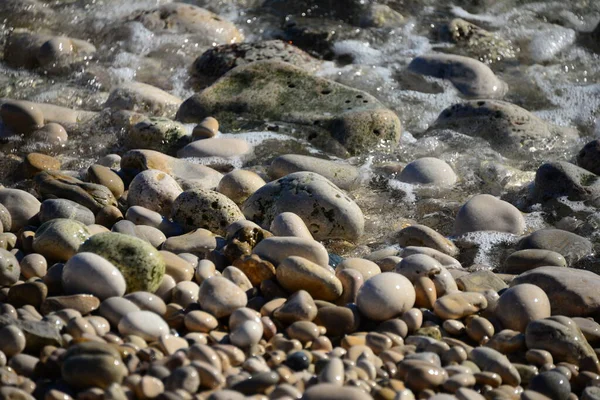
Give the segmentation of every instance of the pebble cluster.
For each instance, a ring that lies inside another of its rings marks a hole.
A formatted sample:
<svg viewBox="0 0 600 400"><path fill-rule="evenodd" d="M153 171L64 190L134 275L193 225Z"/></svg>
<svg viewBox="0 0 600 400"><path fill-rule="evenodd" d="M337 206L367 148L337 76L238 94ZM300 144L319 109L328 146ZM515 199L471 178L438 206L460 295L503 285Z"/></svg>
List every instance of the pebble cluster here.
<svg viewBox="0 0 600 400"><path fill-rule="evenodd" d="M185 100L147 82L127 81L112 86L99 110L88 111L23 99L0 98L0 140L12 146L17 165L0 185L0 399L21 400L237 400L249 399L364 400L510 400L600 400L600 275L588 268L596 243L579 233L570 216L558 219L568 201L583 202L587 208L600 206L600 139L585 144L574 161L545 161L530 177L524 200L475 192L455 207L446 230L412 220L369 248L363 238L373 233L373 211L366 212L355 192L367 184L364 170L339 158L365 155L382 143L398 147L402 129L399 116L372 94L314 74L323 61L300 49L310 42L323 58L336 49L311 25L286 26L284 40L245 41L242 29L209 10L192 4L160 1L155 8L140 9L101 34L127 44L141 28L155 36L187 35L206 49L190 66L190 84L203 87ZM505 99L512 88L489 67L489 58L431 52L414 57L404 70L418 82L445 81L465 99L442 110L423 135L452 132L488 143L492 151L522 160L539 150L580 140L576 129L554 125ZM39 0L6 0L0 9L15 25L3 43L3 62L9 67L67 80L111 52L96 42L24 27L20 14L52 20L54 13ZM379 166L393 176L400 187L417 187L436 194L459 186L466 176L450 159L425 155L403 165ZM391 4L318 1L311 18L332 18L361 29L390 29L406 22ZM288 152L257 162L252 133L224 136L221 131L252 132L248 126L275 120L283 129L300 130L304 141L324 153ZM515 58L511 45L464 19L453 19L440 34L473 53ZM62 152L72 140L85 141L84 128L103 129L105 123L120 131L118 144L88 160L73 162ZM572 30L554 38L558 50L538 49L543 38L532 38L531 59L545 63L576 40ZM526 202L554 209L555 226L534 227L528 219ZM477 264L474 254L482 249L481 234L489 235L495 265ZM296 2L266 0L259 5L272 13L295 12ZM584 40L595 40L600 25ZM86 70L97 79L102 73Z"/></svg>

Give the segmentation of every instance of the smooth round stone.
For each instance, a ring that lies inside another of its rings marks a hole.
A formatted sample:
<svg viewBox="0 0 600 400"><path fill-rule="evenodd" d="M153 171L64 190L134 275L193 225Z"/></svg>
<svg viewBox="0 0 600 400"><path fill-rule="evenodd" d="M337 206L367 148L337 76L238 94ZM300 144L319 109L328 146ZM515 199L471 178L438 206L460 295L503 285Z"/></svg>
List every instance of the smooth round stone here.
<svg viewBox="0 0 600 400"><path fill-rule="evenodd" d="M529 383L528 388L530 390L538 392L545 395L554 400L567 400L571 392L571 386L567 377L559 372L551 371L546 371L534 376Z"/></svg>
<svg viewBox="0 0 600 400"><path fill-rule="evenodd" d="M124 138L124 145L130 148L140 148L156 150L171 154L175 152L180 147L188 143L190 139L187 132L186 128L180 123L164 117L151 117L147 118L143 118L138 122L133 124Z"/></svg>
<svg viewBox="0 0 600 400"><path fill-rule="evenodd" d="M166 314L167 310L167 306L163 300L157 296L151 293L142 291L136 291L138 292L131 293L125 296L125 298L131 301L138 306L141 310L150 311L162 316Z"/></svg>
<svg viewBox="0 0 600 400"><path fill-rule="evenodd" d="M183 191L173 177L162 171L152 169L148 169L137 174L130 184L128 190L127 199L129 206L141 206L168 217L173 209L173 204L175 200Z"/></svg>
<svg viewBox="0 0 600 400"><path fill-rule="evenodd" d="M269 168L269 175L276 179L292 173L303 171L308 171L316 173L326 178L341 189L348 190L352 189L358 186L360 179L359 170L355 166L310 156L294 154L287 154L278 157L272 162Z"/></svg>
<svg viewBox="0 0 600 400"><path fill-rule="evenodd" d="M229 158L241 156L247 154L252 150L252 146L246 141L242 139L232 138L211 138L194 141L181 149L177 153L178 158L193 157L218 157Z"/></svg>
<svg viewBox="0 0 600 400"><path fill-rule="evenodd" d="M564 257L559 253L550 250L538 249L525 249L523 250L519 250L511 254L505 261L503 267L502 272L510 274L519 274L538 267L546 266L567 267L567 263Z"/></svg>
<svg viewBox="0 0 600 400"><path fill-rule="evenodd" d="M577 165L597 175L600 174L600 162L599 158L600 152L600 140L596 139L589 142L580 150L577 156Z"/></svg>
<svg viewBox="0 0 600 400"><path fill-rule="evenodd" d="M303 398L305 400L370 400L372 397L359 388L348 386L341 387L337 384L325 383L320 383L309 387L304 393Z"/></svg>
<svg viewBox="0 0 600 400"><path fill-rule="evenodd" d="M210 313L216 318L221 318L229 315L238 308L247 306L247 294L232 282L225 278L217 276L215 276L208 279L204 280L200 286L199 300L198 301L201 307L206 311Z"/></svg>
<svg viewBox="0 0 600 400"><path fill-rule="evenodd" d="M9 211L4 205L0 203L0 226L2 227L1 231L4 232L10 232L11 230L12 220L11 215Z"/></svg>
<svg viewBox="0 0 600 400"><path fill-rule="evenodd" d="M189 281L193 279L194 273L194 269L192 265L187 261L181 257L169 251L161 250L160 253L165 261L166 267L165 273L171 276L177 282L185 281Z"/></svg>
<svg viewBox="0 0 600 400"><path fill-rule="evenodd" d="M216 136L219 130L219 125L218 120L213 117L207 117L202 120L199 124L195 126L192 132L192 136L193 140L207 139Z"/></svg>
<svg viewBox="0 0 600 400"><path fill-rule="evenodd" d="M431 248L453 257L458 255L459 250L453 242L434 230L424 225L415 224L402 229L395 236L397 237L398 243L401 247L418 246Z"/></svg>
<svg viewBox="0 0 600 400"><path fill-rule="evenodd" d="M159 315L153 312L140 310L142 311L134 311L127 314L119 321L118 326L119 333L123 335L135 335L140 337L147 341L156 341L161 336L169 332L169 326Z"/></svg>
<svg viewBox="0 0 600 400"><path fill-rule="evenodd" d="M568 231L557 229L541 229L530 234L521 239L517 245L518 250L527 249L542 249L554 251L560 254L565 258L567 265L571 265L583 258L593 253L593 245L588 239Z"/></svg>
<svg viewBox="0 0 600 400"><path fill-rule="evenodd" d="M43 43L38 50L37 58L41 65L45 66L49 66L54 63L59 63L61 58L69 57L74 51L74 43L70 38L63 36L55 36Z"/></svg>
<svg viewBox="0 0 600 400"><path fill-rule="evenodd" d="M273 220L269 229L275 236L286 237L292 236L307 239L313 239L312 235L303 220L298 215L291 212L285 212L277 215Z"/></svg>
<svg viewBox="0 0 600 400"><path fill-rule="evenodd" d="M258 344L263 335L263 328L262 323L250 320L248 320L243 322L235 329L229 335L231 343L239 347L246 348Z"/></svg>
<svg viewBox="0 0 600 400"><path fill-rule="evenodd" d="M279 237L275 236L266 238L259 242L253 249L253 253L277 266L285 259L291 256L296 256L304 258L325 268L329 262L329 255L326 249L321 243L314 240L296 237Z"/></svg>
<svg viewBox="0 0 600 400"><path fill-rule="evenodd" d="M0 247L0 287L10 286L17 282L19 278L21 272L21 268L19 263L17 259L14 254Z"/></svg>
<svg viewBox="0 0 600 400"><path fill-rule="evenodd" d="M400 174L398 179L403 182L415 184L429 184L439 186L450 186L456 183L457 177L453 169L445 161L431 157L425 157L413 161L406 165Z"/></svg>
<svg viewBox="0 0 600 400"><path fill-rule="evenodd" d="M69 385L79 389L94 387L105 389L114 383L120 384L128 372L122 361L118 351L114 348L107 344L94 342L83 342L70 347L64 356L64 360L61 370L61 376Z"/></svg>
<svg viewBox="0 0 600 400"><path fill-rule="evenodd" d="M141 238L146 241L150 243L154 248L160 248L162 244L167 240L165 234L158 229L154 227L145 225L136 225L134 229L137 237Z"/></svg>
<svg viewBox="0 0 600 400"><path fill-rule="evenodd" d="M46 275L48 267L46 259L40 254L32 253L25 256L20 262L21 272L26 279L29 279L35 277L42 278Z"/></svg>
<svg viewBox="0 0 600 400"><path fill-rule="evenodd" d="M125 191L123 180L119 176L119 175L109 168L105 166L98 164L94 164L88 168L87 172L87 176L89 181L95 183L100 184L108 188L113 194L116 199L119 199Z"/></svg>
<svg viewBox="0 0 600 400"><path fill-rule="evenodd" d="M224 235L228 226L236 221L245 219L243 214L235 203L227 197L220 193L211 190L199 189L192 189L182 193L175 199L172 209L172 217L173 221L178 223L187 231L199 228L203 228L208 230L215 234Z"/></svg>
<svg viewBox="0 0 600 400"><path fill-rule="evenodd" d="M23 173L26 178L31 178L35 176L38 172L52 170L60 170L61 164L59 160L54 157L39 153L28 153L25 157L22 165L23 169Z"/></svg>
<svg viewBox="0 0 600 400"><path fill-rule="evenodd" d="M172 303L176 303L184 307L187 307L198 302L199 296L199 292L200 288L195 282L187 281L178 282L171 292L172 298Z"/></svg>
<svg viewBox="0 0 600 400"><path fill-rule="evenodd" d="M38 216L41 224L56 218L72 219L78 221L85 225L95 224L95 216L93 212L87 208L73 201L66 199L47 199L42 202Z"/></svg>
<svg viewBox="0 0 600 400"><path fill-rule="evenodd" d="M305 290L315 299L330 301L335 300L341 296L343 289L341 282L328 268L317 264L305 258L297 256L290 256L283 260L276 269L276 277L278 282L283 288L292 293L301 290Z"/></svg>
<svg viewBox="0 0 600 400"><path fill-rule="evenodd" d="M236 259L233 263L233 265L243 272L254 286L260 286L262 281L275 278L276 270L274 265L268 261L262 259L255 254Z"/></svg>
<svg viewBox="0 0 600 400"><path fill-rule="evenodd" d="M405 277L399 274L390 272L378 274L367 280L359 290L357 298L357 304L362 314L375 321L381 321L390 319L409 310L414 305L416 298L416 294L412 283Z"/></svg>
<svg viewBox="0 0 600 400"><path fill-rule="evenodd" d="M64 146L68 140L68 135L64 127L57 123L52 122L45 124L42 128L38 129L31 133L31 138L47 144L58 146Z"/></svg>
<svg viewBox="0 0 600 400"><path fill-rule="evenodd" d="M218 322L216 318L212 315L206 312L198 310L194 310L189 312L185 315L184 322L185 325L188 330L194 332L200 332L207 333L217 328L218 326Z"/></svg>
<svg viewBox="0 0 600 400"><path fill-rule="evenodd" d="M545 318L551 316L551 309L550 302L547 295L540 287L530 284L521 284L512 287L503 292L498 301L495 314L505 328L514 330L524 332L529 322L532 321Z"/></svg>
<svg viewBox="0 0 600 400"><path fill-rule="evenodd" d="M523 216L519 210L510 203L500 200L493 196L485 194L480 194L474 196L461 207L456 217L454 231L456 235L461 235L469 232L484 231L493 231L513 233L519 235L523 233L525 229L525 221Z"/></svg>
<svg viewBox="0 0 600 400"><path fill-rule="evenodd" d="M394 271L404 276L412 282L416 282L420 277L427 277L434 278L435 275L439 275L442 270L441 264L433 258L424 254L414 254L403 258L399 264L395 267Z"/></svg>
<svg viewBox="0 0 600 400"><path fill-rule="evenodd" d="M344 363L340 358L334 357L327 361L327 362L318 375L318 379L319 383L327 383L335 385L342 387L344 383L345 372Z"/></svg>
<svg viewBox="0 0 600 400"><path fill-rule="evenodd" d="M364 230L364 216L358 205L343 192L327 179L317 174L309 172L296 172L269 183L259 189L245 201L242 207L244 214L247 218L256 222L264 228L268 228L275 217L281 213L291 211L301 217L316 240L333 239L343 239L352 241L361 236Z"/></svg>
<svg viewBox="0 0 600 400"><path fill-rule="evenodd" d="M177 224L172 222L157 212L150 210L140 206L133 206L129 207L125 215L126 219L137 225L145 225L154 227L160 230L168 237L182 235L184 230Z"/></svg>
<svg viewBox="0 0 600 400"><path fill-rule="evenodd" d="M7 225L3 219L3 226L11 228L5 228L5 231L17 232L29 223L29 220L39 212L41 203L32 195L25 191L18 189L0 188L0 202L9 213L11 223Z"/></svg>
<svg viewBox="0 0 600 400"><path fill-rule="evenodd" d="M507 385L516 386L522 382L518 372L505 355L491 348L481 346L473 349L469 354L469 360L473 361L482 371L492 372L498 374L502 379L502 383Z"/></svg>
<svg viewBox="0 0 600 400"><path fill-rule="evenodd" d="M486 298L481 293L473 292L457 292L453 293L447 294L445 296L438 298L434 304L433 309L436 315L444 319L459 319L476 313L481 310L486 308L488 304Z"/></svg>
<svg viewBox="0 0 600 400"><path fill-rule="evenodd" d="M26 339L24 334L22 330L15 325L7 325L0 329L0 351L6 355L9 359L15 355L20 353L25 350L26 343Z"/></svg>
<svg viewBox="0 0 600 400"><path fill-rule="evenodd" d="M33 250L47 258L58 261L66 261L76 254L81 245L90 237L90 232L84 224L76 220L59 218L48 221L41 225L36 231L33 241Z"/></svg>
<svg viewBox="0 0 600 400"><path fill-rule="evenodd" d="M13 132L27 134L42 127L44 123L44 116L41 110L33 103L12 100L4 103L0 108L0 116L4 124Z"/></svg>
<svg viewBox="0 0 600 400"><path fill-rule="evenodd" d="M124 277L127 284L127 292L144 291L153 292L159 287L165 272L165 263L158 250L148 243L141 239L117 233L109 232L94 235L80 247L79 252L91 252L100 255L117 267Z"/></svg>
<svg viewBox="0 0 600 400"><path fill-rule="evenodd" d="M340 263L335 267L336 275L339 279L339 273L344 270L348 269L352 269L358 271L362 276L364 281L365 281L378 274L382 272L380 268L376 263L365 259L359 258L346 258Z"/></svg>
<svg viewBox="0 0 600 400"><path fill-rule="evenodd" d="M102 302L98 309L98 313L109 321L112 327L117 327L121 319L126 315L132 312L141 310L136 304L122 297L112 297L102 301Z"/></svg>
<svg viewBox="0 0 600 400"><path fill-rule="evenodd" d="M237 169L223 176L216 189L216 190L226 196L237 204L241 204L258 189L267 183L256 173L248 170Z"/></svg>
<svg viewBox="0 0 600 400"><path fill-rule="evenodd" d="M296 321L303 320L312 321L317 315L317 307L314 300L308 292L304 290L300 290L290 296L287 300L283 299L276 299L272 302L276 304L279 303L282 307L276 306L273 312L272 316L279 321L290 324ZM266 312L263 307L260 312L264 315L269 315L272 313Z"/></svg>
<svg viewBox="0 0 600 400"><path fill-rule="evenodd" d="M594 386L589 386L584 389L582 393L581 400L599 400L600 398L600 387Z"/></svg>

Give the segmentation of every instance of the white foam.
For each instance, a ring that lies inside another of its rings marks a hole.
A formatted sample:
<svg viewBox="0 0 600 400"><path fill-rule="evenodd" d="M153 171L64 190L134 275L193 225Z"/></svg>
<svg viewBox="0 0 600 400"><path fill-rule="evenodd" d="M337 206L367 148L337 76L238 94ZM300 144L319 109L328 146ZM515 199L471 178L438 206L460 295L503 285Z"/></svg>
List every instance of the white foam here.
<svg viewBox="0 0 600 400"><path fill-rule="evenodd" d="M414 204L416 201L416 197L415 192L416 186L412 184L404 182L394 179L390 179L388 182L388 186L392 189L401 191L405 193L405 196L401 200L406 203Z"/></svg>
<svg viewBox="0 0 600 400"><path fill-rule="evenodd" d="M576 38L576 34L574 30L557 26L552 27L554 28L535 33L528 47L531 58L537 62L544 62L552 60L555 56L569 46L573 44Z"/></svg>
<svg viewBox="0 0 600 400"><path fill-rule="evenodd" d="M473 21L484 22L494 26L499 26L505 24L507 17L502 15L498 16L495 16L487 14L473 14L458 6L451 6L451 12L457 17Z"/></svg>
<svg viewBox="0 0 600 400"><path fill-rule="evenodd" d="M379 64L382 55L381 51L374 48L367 42L355 40L345 40L337 42L333 45L333 51L337 56L346 55L351 55L355 64Z"/></svg>
<svg viewBox="0 0 600 400"><path fill-rule="evenodd" d="M473 261L474 264L488 265L494 267L498 267L498 257L494 252L515 244L520 238L520 236L505 232L485 231L478 231L476 232L470 232L463 235L458 238L459 241L477 246L477 251Z"/></svg>

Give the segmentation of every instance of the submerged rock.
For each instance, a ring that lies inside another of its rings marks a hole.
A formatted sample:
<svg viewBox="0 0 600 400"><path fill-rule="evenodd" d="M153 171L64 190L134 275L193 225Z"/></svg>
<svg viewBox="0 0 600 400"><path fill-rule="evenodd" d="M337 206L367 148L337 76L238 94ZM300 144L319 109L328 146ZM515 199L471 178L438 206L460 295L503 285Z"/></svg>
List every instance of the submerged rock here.
<svg viewBox="0 0 600 400"><path fill-rule="evenodd" d="M240 118L251 124L260 125L266 120L297 125L301 132L313 132L307 136L310 141L324 135L320 140L335 140L351 154L356 154L369 150L384 140L395 143L399 141L401 125L397 116L369 94L322 78L313 76L304 70L287 63L278 61L261 61L238 67L228 73L208 88L186 100L179 109L177 119L183 122L198 122L210 115L215 116L223 127L230 130L240 125Z"/></svg>

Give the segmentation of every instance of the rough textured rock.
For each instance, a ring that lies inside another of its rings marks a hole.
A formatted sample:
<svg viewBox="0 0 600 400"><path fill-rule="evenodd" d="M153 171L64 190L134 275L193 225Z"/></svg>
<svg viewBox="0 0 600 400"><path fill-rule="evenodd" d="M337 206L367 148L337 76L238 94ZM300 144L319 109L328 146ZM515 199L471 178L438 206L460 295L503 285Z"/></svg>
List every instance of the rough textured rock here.
<svg viewBox="0 0 600 400"><path fill-rule="evenodd" d="M242 206L242 210L247 218L256 222L264 228L268 229L272 221L278 214L288 211L293 212L302 218L316 240L339 238L338 239L354 240L363 234L364 226L364 218L361 210L350 198L329 181L318 174L307 172L298 172L286 176L275 181L271 182L257 190Z"/></svg>
<svg viewBox="0 0 600 400"><path fill-rule="evenodd" d="M316 133L315 138L330 143L332 138L340 144L351 154L356 154L367 150L385 140L395 143L399 141L401 125L397 116L371 95L322 78L313 76L304 70L287 63L278 61L261 61L235 68L202 92L191 97L184 102L178 111L177 119L183 122L198 122L210 115L215 116L227 131L240 124L240 119L252 124L259 125L266 120L303 126L302 131L311 131Z"/></svg>
<svg viewBox="0 0 600 400"><path fill-rule="evenodd" d="M600 315L600 294L597 289L600 284L600 276L590 271L580 270L568 268L550 267L539 267L521 274L514 279L510 285L513 286L525 283L529 283L540 287L547 295L550 301L552 313L554 315L562 315L570 317L579 317L596 316Z"/></svg>
<svg viewBox="0 0 600 400"><path fill-rule="evenodd" d="M510 103L498 100L473 100L453 105L445 109L430 128L430 130L443 129L451 129L470 136L480 137L489 141L492 147L506 155L524 157L531 157L531 153L544 151L553 147L555 143L578 139L578 135L575 130L556 126L547 123L523 108Z"/></svg>

